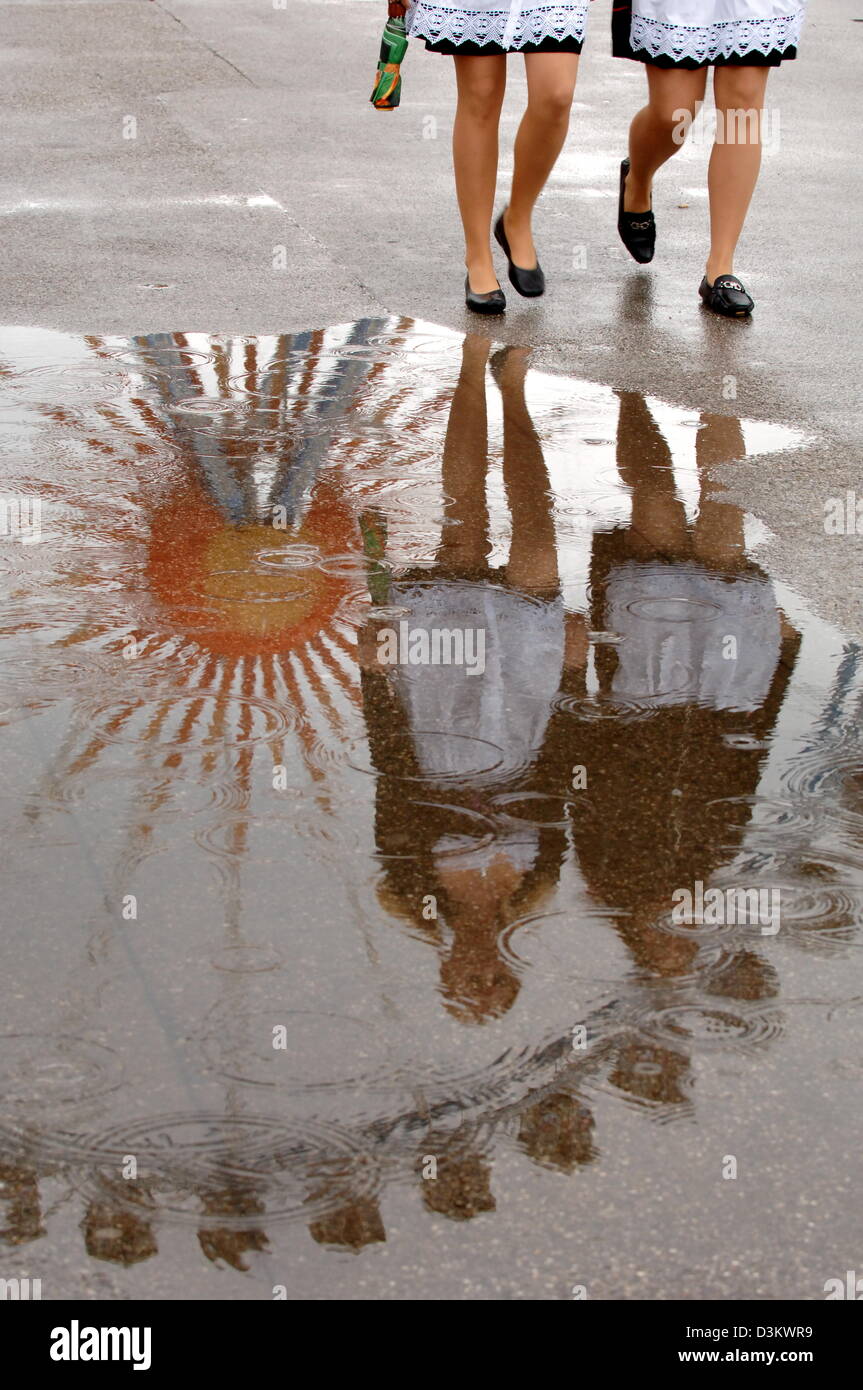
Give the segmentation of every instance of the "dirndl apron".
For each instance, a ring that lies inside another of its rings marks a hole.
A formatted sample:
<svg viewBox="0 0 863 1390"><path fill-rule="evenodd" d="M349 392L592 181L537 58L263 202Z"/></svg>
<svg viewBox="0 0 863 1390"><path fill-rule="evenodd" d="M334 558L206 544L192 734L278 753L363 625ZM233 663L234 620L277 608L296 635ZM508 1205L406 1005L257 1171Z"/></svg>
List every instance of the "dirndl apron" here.
<svg viewBox="0 0 863 1390"><path fill-rule="evenodd" d="M407 30L409 38L422 38L430 51L454 55L484 55L514 52L581 52L587 20L588 0L576 0L572 3L544 3L540 0L463 0L459 3L436 3L432 0L414 0L407 12Z"/></svg>
<svg viewBox="0 0 863 1390"><path fill-rule="evenodd" d="M612 0L612 43L614 55L661 67L697 68L708 65L773 66L795 57L805 11L805 0Z"/></svg>

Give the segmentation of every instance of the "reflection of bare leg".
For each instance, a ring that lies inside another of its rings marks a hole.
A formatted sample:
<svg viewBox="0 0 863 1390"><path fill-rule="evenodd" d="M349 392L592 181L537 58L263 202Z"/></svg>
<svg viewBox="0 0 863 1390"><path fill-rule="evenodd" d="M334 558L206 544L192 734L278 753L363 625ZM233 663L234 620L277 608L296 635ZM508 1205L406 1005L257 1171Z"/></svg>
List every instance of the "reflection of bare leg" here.
<svg viewBox="0 0 863 1390"><path fill-rule="evenodd" d="M502 394L504 445L503 478L512 519L512 533L506 578L516 587L528 590L548 590L557 587L558 575L555 532L549 479L539 438L528 410L525 395L525 384L530 348L509 347L496 354L492 361L493 374Z"/></svg>
<svg viewBox="0 0 863 1390"><path fill-rule="evenodd" d="M658 554L676 556L685 552L687 545L687 525L684 505L676 494L671 452L642 396L636 393L621 392L617 437L617 464L622 482L632 490L632 517L628 540L629 550L643 557Z"/></svg>
<svg viewBox="0 0 863 1390"><path fill-rule="evenodd" d="M740 421L733 417L708 414L702 414L702 427L697 433L696 454L701 492L698 515L694 531L694 546L696 555L710 566L721 569L732 567L743 557L745 550L743 511L739 508L708 493L721 493L722 488L710 479L710 469L719 464L740 459L745 456L745 445Z"/></svg>
<svg viewBox="0 0 863 1390"><path fill-rule="evenodd" d="M489 523L486 496L486 478L488 467L488 444L485 372L490 346L488 339L469 333L463 341L461 370L451 405L443 453L443 491L451 499L446 506L444 527L437 559L445 569L460 571L481 568L486 562L489 551Z"/></svg>

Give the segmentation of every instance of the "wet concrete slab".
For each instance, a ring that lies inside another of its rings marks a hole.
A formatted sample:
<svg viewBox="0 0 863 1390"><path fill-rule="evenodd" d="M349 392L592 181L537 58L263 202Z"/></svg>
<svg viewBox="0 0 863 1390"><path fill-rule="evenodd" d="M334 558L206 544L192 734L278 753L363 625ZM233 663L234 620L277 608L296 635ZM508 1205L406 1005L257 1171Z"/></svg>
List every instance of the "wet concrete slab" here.
<svg viewBox="0 0 863 1390"><path fill-rule="evenodd" d="M0 1126L0 1274L43 1279L43 1297L258 1298L568 1298L582 1284L591 1298L816 1298L858 1258L863 890L863 649L774 575L767 527L735 502L724 480L736 468L817 450L820 441L779 417L709 412L542 366L542 354L406 317L379 316L283 336L186 333L84 336L39 329L0 329L3 617L0 644L4 912Z"/></svg>

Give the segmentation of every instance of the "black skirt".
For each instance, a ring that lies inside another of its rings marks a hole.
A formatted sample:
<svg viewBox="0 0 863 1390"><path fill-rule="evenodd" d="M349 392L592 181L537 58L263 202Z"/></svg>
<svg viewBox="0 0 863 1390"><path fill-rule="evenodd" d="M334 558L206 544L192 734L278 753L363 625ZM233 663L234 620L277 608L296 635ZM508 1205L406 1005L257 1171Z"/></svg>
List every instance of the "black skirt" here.
<svg viewBox="0 0 863 1390"><path fill-rule="evenodd" d="M613 0L612 15L612 51L614 56L626 58L656 67L695 70L708 66L760 66L777 67L784 61L796 58L797 48L791 45L783 50L776 49L766 54L757 51L727 56L720 55L708 62L700 62L691 58L675 58L664 54L654 55L645 49L633 49L630 40L632 16L632 0Z"/></svg>
<svg viewBox="0 0 863 1390"><path fill-rule="evenodd" d="M559 40L552 37L541 40L539 43L526 43L517 49L506 49L493 42L482 44L470 41L458 44L448 40L441 40L434 42L424 39L427 51L453 56L480 56L503 55L510 53L521 53L562 52L580 54L583 46L582 41L570 36Z"/></svg>

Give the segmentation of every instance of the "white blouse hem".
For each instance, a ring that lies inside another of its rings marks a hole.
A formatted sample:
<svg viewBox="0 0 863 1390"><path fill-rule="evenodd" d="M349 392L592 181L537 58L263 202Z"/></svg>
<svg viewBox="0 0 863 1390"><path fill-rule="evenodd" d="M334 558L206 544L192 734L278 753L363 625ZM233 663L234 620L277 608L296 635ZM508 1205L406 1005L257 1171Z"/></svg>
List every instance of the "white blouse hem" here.
<svg viewBox="0 0 863 1390"><path fill-rule="evenodd" d="M537 44L546 39L573 38L583 42L586 27L588 0L573 4L538 5L527 9L518 4L499 9L479 9L428 3L424 0L417 0L410 13L408 32L409 38L424 38L433 43L444 40L456 45L468 42L481 45L493 43L508 50L518 50L528 43Z"/></svg>
<svg viewBox="0 0 863 1390"><path fill-rule="evenodd" d="M653 57L666 56L676 60L691 59L699 63L709 63L720 57L726 58L753 53L766 55L774 51L782 52L798 43L802 26L803 9L789 15L764 18L741 18L716 22L707 26L689 27L639 15L633 11L629 45L637 52L645 51Z"/></svg>

